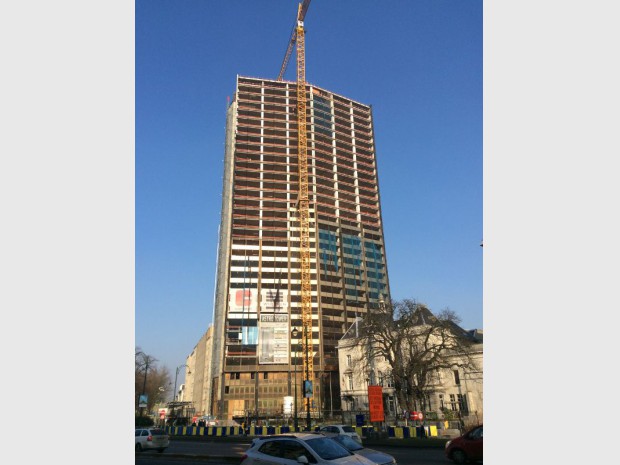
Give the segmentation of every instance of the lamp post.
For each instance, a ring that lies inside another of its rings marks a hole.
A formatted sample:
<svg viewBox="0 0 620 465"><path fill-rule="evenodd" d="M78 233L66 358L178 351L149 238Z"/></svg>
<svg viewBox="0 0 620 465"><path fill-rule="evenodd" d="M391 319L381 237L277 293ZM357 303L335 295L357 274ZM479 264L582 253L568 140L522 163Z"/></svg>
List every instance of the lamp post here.
<svg viewBox="0 0 620 465"><path fill-rule="evenodd" d="M181 365L176 368L175 380L173 394L173 403L176 399L177 395L176 389L177 385L177 380L179 372L180 369L185 367L189 368L189 366L185 364ZM188 369L188 373L192 373L189 371Z"/></svg>
<svg viewBox="0 0 620 465"><path fill-rule="evenodd" d="M296 433L298 426L297 398L297 349L298 343L295 346L295 356L294 371L295 375L294 380L294 427ZM294 327L291 333L292 338L297 338L298 334L298 330Z"/></svg>
<svg viewBox="0 0 620 465"><path fill-rule="evenodd" d="M305 327L305 344L306 376L305 375L306 381L304 384L304 396L306 404L306 430L311 432L311 425L310 402L309 389L311 385L311 382L309 378L310 375L309 370L309 357L308 334L308 329L309 328Z"/></svg>
<svg viewBox="0 0 620 465"><path fill-rule="evenodd" d="M333 419L333 406L332 387L332 381L331 377L332 373L333 372L329 371L329 383L330 403L330 418Z"/></svg>

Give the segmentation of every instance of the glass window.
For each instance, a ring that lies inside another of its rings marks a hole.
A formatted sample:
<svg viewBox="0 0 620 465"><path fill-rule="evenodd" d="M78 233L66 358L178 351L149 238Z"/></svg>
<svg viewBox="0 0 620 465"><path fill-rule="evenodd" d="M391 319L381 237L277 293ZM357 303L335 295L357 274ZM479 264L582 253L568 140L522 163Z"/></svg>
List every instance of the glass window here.
<svg viewBox="0 0 620 465"><path fill-rule="evenodd" d="M460 379L458 370L454 370L454 375L455 383L456 385L460 385Z"/></svg>
<svg viewBox="0 0 620 465"><path fill-rule="evenodd" d="M334 439L349 450L352 451L363 449L363 447L349 436L347 435L340 435L333 438Z"/></svg>
<svg viewBox="0 0 620 465"><path fill-rule="evenodd" d="M142 436L148 436L149 434L147 430L142 430L141 435Z"/></svg>
<svg viewBox="0 0 620 465"><path fill-rule="evenodd" d="M468 408L467 401L465 396L461 394L458 394L457 397L459 406L459 410L460 410L465 413L468 413Z"/></svg>
<svg viewBox="0 0 620 465"><path fill-rule="evenodd" d="M349 426L343 426L342 428L344 432L349 433L354 433L355 431L355 429L353 427Z"/></svg>
<svg viewBox="0 0 620 465"><path fill-rule="evenodd" d="M313 439L306 441L307 445L311 448L324 460L332 460L352 455L348 450L331 439L324 437Z"/></svg>
<svg viewBox="0 0 620 465"><path fill-rule="evenodd" d="M295 461L301 456L304 456L308 459L309 463L317 463L315 457L299 442L292 440L283 440L279 442L281 449L283 458Z"/></svg>
<svg viewBox="0 0 620 465"><path fill-rule="evenodd" d="M259 448L259 452L260 452L264 454L276 457L280 457L281 455L280 448L278 444L278 441L268 441Z"/></svg>
<svg viewBox="0 0 620 465"><path fill-rule="evenodd" d="M349 390L352 390L353 388L353 378L351 374L349 374L348 377Z"/></svg>

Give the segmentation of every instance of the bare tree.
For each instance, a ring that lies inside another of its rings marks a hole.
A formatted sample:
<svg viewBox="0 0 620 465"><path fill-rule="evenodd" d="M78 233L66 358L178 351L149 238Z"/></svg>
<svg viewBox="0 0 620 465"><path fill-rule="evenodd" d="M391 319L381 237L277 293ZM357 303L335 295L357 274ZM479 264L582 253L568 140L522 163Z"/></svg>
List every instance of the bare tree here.
<svg viewBox="0 0 620 465"><path fill-rule="evenodd" d="M416 409L424 411L428 409L429 396L435 389L440 371L461 368L468 370L478 370L471 352L472 340L468 337L468 333L459 326L460 318L451 310L446 308L435 316L425 305L410 299L400 301L388 302L380 308L368 313L361 325L360 339L363 345L367 348L360 361L371 367L374 360L383 357L391 368L394 386L400 405L406 406L408 411Z"/></svg>
<svg viewBox="0 0 620 465"><path fill-rule="evenodd" d="M165 402L170 393L171 377L169 370L165 367L161 368L156 365L158 361L155 357L148 355L142 351L140 347L136 347L135 358L135 388L136 410L142 414L142 409L138 409L138 402L141 394L147 394L147 412L152 410L155 404Z"/></svg>

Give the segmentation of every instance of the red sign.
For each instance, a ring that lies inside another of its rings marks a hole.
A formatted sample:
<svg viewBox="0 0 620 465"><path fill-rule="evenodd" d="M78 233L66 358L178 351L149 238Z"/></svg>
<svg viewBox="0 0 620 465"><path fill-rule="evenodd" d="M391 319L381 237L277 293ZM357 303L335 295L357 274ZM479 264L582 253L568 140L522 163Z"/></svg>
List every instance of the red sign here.
<svg viewBox="0 0 620 465"><path fill-rule="evenodd" d="M247 306L249 307L251 303L251 291L249 290L237 290L235 298L235 304L239 307Z"/></svg>
<svg viewBox="0 0 620 465"><path fill-rule="evenodd" d="M370 416L370 422L381 422L385 420L383 406L382 386L368 386L368 393Z"/></svg>
<svg viewBox="0 0 620 465"><path fill-rule="evenodd" d="M422 412L418 412L414 411L412 412L410 412L410 420L423 420L424 416Z"/></svg>

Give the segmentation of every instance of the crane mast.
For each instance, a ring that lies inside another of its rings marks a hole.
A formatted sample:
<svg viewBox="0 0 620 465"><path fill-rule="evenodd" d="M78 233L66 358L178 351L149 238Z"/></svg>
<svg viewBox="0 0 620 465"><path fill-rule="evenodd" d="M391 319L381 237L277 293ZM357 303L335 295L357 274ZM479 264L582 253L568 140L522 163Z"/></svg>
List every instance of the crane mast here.
<svg viewBox="0 0 620 465"><path fill-rule="evenodd" d="M303 369L307 380L313 381L314 377L313 362L313 351L311 291L309 221L308 170L306 117L307 113L306 102L307 101L305 71L305 44L304 19L311 0L303 0L298 6L298 12L278 78L281 82L285 72L294 46L296 45L297 57L297 111L298 133L298 168L299 180L298 209L300 240L301 281L301 306ZM305 406L309 416L311 400L304 391Z"/></svg>
<svg viewBox="0 0 620 465"><path fill-rule="evenodd" d="M284 59L282 63L280 71L277 80L282 81L285 72L292 53L293 48L296 42L296 38L298 21L304 21L305 16L311 2L311 0L304 0L298 7L298 12L297 16L296 21L292 29L291 37L288 44Z"/></svg>
<svg viewBox="0 0 620 465"><path fill-rule="evenodd" d="M303 365L307 380L313 381L313 347L312 324L310 261L309 224L308 170L307 150L306 115L305 50L305 39L303 21L298 21L297 30L297 102L298 124L298 152L299 184L298 213L300 221L300 247L301 269L301 297L302 329L302 345L304 356ZM304 402L310 402L310 398L306 397Z"/></svg>

